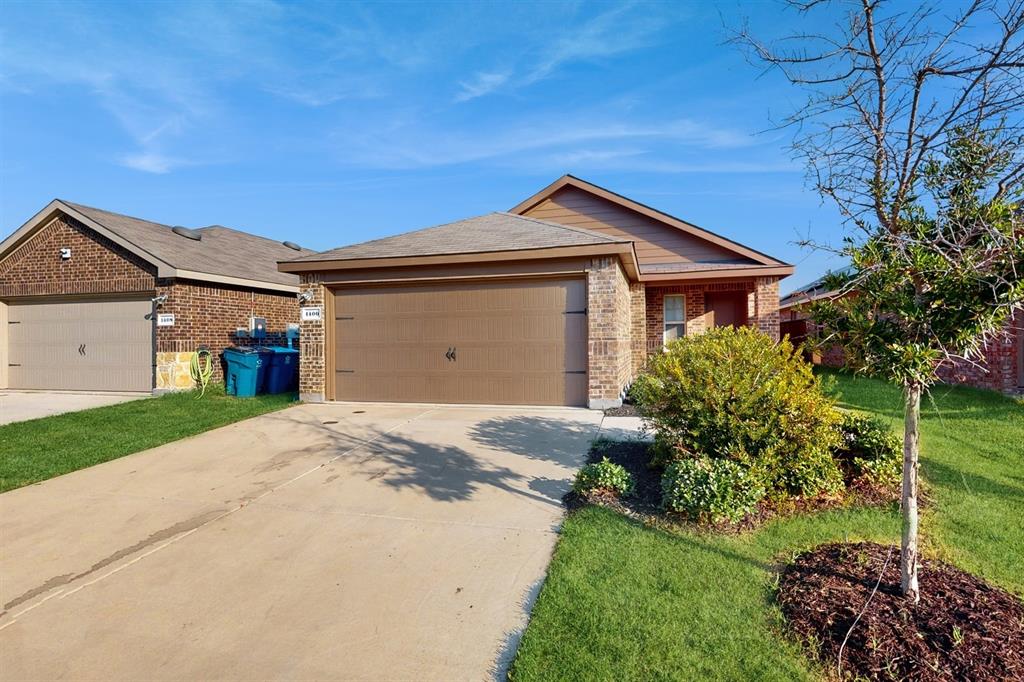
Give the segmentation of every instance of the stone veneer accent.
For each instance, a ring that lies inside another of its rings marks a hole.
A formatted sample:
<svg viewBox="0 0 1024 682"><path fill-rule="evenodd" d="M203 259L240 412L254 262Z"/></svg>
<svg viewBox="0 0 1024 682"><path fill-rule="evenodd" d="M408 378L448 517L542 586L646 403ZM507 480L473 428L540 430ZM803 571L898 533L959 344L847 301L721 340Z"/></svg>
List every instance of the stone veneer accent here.
<svg viewBox="0 0 1024 682"><path fill-rule="evenodd" d="M600 409L621 405L622 396L633 375L631 328L631 309L632 301L629 282L617 257L593 259L588 270L588 310L589 404L591 408Z"/></svg>
<svg viewBox="0 0 1024 682"><path fill-rule="evenodd" d="M187 389L193 386L190 373L191 357L199 346L207 346L214 354L212 382L221 382L224 378L221 354L224 348L235 344L234 332L239 328L249 329L249 317L265 317L269 331L284 332L288 324L298 322L299 307L294 293L258 290L186 280L160 280L157 287L157 295L167 295L167 301L159 307L158 312L175 314L175 326L156 327L156 387L158 391Z"/></svg>
<svg viewBox="0 0 1024 682"><path fill-rule="evenodd" d="M300 368L299 395L301 400L309 402L321 402L325 400L326 392L325 325L327 321L327 309L325 303L327 292L321 281L321 276L315 272L301 275L300 291L311 293L312 299L301 304L305 307L320 306L323 312L321 321L300 321Z"/></svg>

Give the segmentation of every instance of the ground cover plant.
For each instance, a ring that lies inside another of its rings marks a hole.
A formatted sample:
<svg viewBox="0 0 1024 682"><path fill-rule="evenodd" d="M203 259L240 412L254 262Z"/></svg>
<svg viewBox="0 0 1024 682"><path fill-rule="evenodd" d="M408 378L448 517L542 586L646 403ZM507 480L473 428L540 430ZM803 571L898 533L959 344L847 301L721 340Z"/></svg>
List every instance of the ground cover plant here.
<svg viewBox="0 0 1024 682"><path fill-rule="evenodd" d="M835 660L811 661L800 638L792 635L777 602L780 572L806 552L825 543L869 541L898 548L900 519L896 504L838 506L813 513L778 516L743 532L718 533L687 525L660 525L647 522L643 514L657 515L661 510L639 506L659 488L660 476L645 468L631 497L624 498L622 509L584 505L568 516L547 577L510 673L513 680L690 680L802 680L835 673ZM1018 520L1024 517L1024 406L1010 398L969 388L936 386L925 401L921 420L922 440L931 455L922 462L922 475L928 486L929 502L921 514L927 540L923 549L928 560L941 560L1020 597L1024 595L1024 527ZM871 416L892 430L902 422L902 391L890 383L838 373L828 389L840 408ZM612 461L640 457L626 454L643 444L604 445L601 453Z"/></svg>
<svg viewBox="0 0 1024 682"><path fill-rule="evenodd" d="M221 385L208 386L201 400L192 392L179 392L102 407L0 426L0 492L37 482L193 435L238 421L283 408L294 403L294 394L263 395L243 399L226 396Z"/></svg>

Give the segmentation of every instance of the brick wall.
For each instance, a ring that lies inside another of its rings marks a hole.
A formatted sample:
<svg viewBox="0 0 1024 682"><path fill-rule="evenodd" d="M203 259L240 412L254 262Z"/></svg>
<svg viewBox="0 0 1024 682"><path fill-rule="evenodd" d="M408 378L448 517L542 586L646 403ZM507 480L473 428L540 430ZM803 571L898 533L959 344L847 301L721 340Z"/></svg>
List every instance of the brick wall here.
<svg viewBox="0 0 1024 682"><path fill-rule="evenodd" d="M207 346L215 356L213 381L224 381L221 354L224 348L235 343L234 333L239 328L249 329L249 318L253 316L266 318L268 331L283 332L289 323L298 322L299 306L294 293L257 290L186 280L159 280L157 288L157 295L167 295L167 300L158 309L158 313L173 313L176 317L174 326L156 327L157 389L185 388L191 385L188 375L188 363L199 346Z"/></svg>
<svg viewBox="0 0 1024 682"><path fill-rule="evenodd" d="M759 277L755 279L753 292L748 295L748 319L750 324L777 341L780 339L779 327L780 323L779 306L779 277Z"/></svg>
<svg viewBox="0 0 1024 682"><path fill-rule="evenodd" d="M621 404L622 391L632 379L631 321L630 317L631 301L630 285L617 257L593 259L588 270L588 340L589 366L589 398L591 407L600 408Z"/></svg>
<svg viewBox="0 0 1024 682"><path fill-rule="evenodd" d="M0 263L0 297L151 292L155 287L155 268L69 216L61 214L40 230ZM64 260L60 256L61 248L71 248L71 259Z"/></svg>
<svg viewBox="0 0 1024 682"><path fill-rule="evenodd" d="M647 346L646 319L647 315L646 288L644 283L630 283L630 304L632 377L636 377L643 369L647 356Z"/></svg>
<svg viewBox="0 0 1024 682"><path fill-rule="evenodd" d="M960 361L947 363L939 367L938 372L942 382L961 384L1008 393L1016 392L1021 387L1020 360L1021 356L1019 347L1024 337L1024 310L1018 310L1014 318L1009 321L1004 329L982 348L982 357L975 363Z"/></svg>
<svg viewBox="0 0 1024 682"><path fill-rule="evenodd" d="M300 332L301 344L300 351L300 370L299 393L301 399L313 402L323 401L326 397L325 327L327 319L326 297L328 293L321 283L321 275L314 273L302 275L301 290L312 294L312 299L302 304L304 306L320 306L324 313L320 321L300 321Z"/></svg>
<svg viewBox="0 0 1024 682"><path fill-rule="evenodd" d="M737 292L746 294L748 305L747 317L750 324L759 319L760 311L758 307L761 300L757 295L754 281L738 281L736 282L702 283L667 285L647 285L646 294L646 345L648 353L660 351L663 345L664 315L664 296L681 294L685 297L686 335L700 334L712 324L705 308L705 294L712 292ZM777 297L775 303L775 323L774 338L778 338ZM769 323L772 318L767 315Z"/></svg>

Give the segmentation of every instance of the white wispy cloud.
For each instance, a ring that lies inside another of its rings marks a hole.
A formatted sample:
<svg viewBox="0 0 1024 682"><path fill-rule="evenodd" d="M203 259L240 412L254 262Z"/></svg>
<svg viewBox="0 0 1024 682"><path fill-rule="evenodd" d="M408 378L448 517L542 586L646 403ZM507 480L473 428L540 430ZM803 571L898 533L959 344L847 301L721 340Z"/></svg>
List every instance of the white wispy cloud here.
<svg viewBox="0 0 1024 682"><path fill-rule="evenodd" d="M669 158L696 152L740 150L755 145L756 140L747 133L691 119L678 119L644 123L561 115L556 113L541 122L521 118L471 130L424 126L416 116L404 117L370 130L365 128L355 131L348 127L338 128L330 138L342 163L387 169L404 170L489 161L493 162L574 166L582 164L606 167L631 167L641 164L667 163Z"/></svg>
<svg viewBox="0 0 1024 682"><path fill-rule="evenodd" d="M477 72L469 81L459 81L460 90L455 97L455 102L461 102L466 101L492 93L508 82L510 74L507 72Z"/></svg>
<svg viewBox="0 0 1024 682"><path fill-rule="evenodd" d="M519 61L517 68L498 71L478 71L470 78L459 82L460 89L455 98L455 102L463 102L503 90L512 90L529 86L552 76L564 67L576 63L606 59L654 45L658 40L659 35L671 21L671 16L650 5L639 6L634 3L627 3L601 13L583 22L567 22L555 37L541 30Z"/></svg>

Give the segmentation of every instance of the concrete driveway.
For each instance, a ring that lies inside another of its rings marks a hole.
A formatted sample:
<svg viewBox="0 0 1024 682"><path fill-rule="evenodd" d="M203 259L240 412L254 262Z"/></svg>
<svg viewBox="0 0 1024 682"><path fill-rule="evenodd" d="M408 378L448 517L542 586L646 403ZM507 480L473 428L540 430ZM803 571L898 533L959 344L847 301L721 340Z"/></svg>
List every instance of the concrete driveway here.
<svg viewBox="0 0 1024 682"><path fill-rule="evenodd" d="M332 404L295 407L0 495L0 675L5 679L483 679L500 672L512 652L546 568L563 514L560 499L598 430L602 414L583 410Z"/></svg>
<svg viewBox="0 0 1024 682"><path fill-rule="evenodd" d="M27 392L4 390L0 388L0 425L44 417L52 415L104 406L149 397L149 394L130 393L126 394L112 393Z"/></svg>

